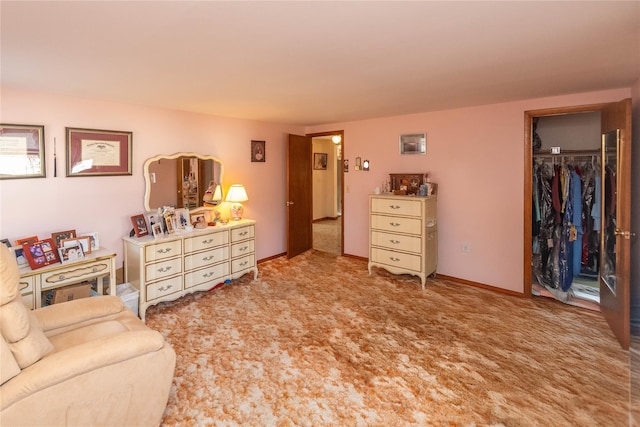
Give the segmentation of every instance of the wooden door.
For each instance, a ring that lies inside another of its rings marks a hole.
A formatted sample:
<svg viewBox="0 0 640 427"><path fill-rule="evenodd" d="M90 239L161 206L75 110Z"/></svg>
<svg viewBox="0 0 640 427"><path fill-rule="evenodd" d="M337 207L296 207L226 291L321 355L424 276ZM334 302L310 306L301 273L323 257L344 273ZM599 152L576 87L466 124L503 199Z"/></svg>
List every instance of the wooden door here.
<svg viewBox="0 0 640 427"><path fill-rule="evenodd" d="M603 174L602 183L602 237L600 271L600 308L611 329L624 349L629 349L630 331L630 286L631 196L630 192L631 180L631 99L626 99L620 102L608 104L602 109L603 154L602 163ZM616 170L606 171L607 163Z"/></svg>
<svg viewBox="0 0 640 427"><path fill-rule="evenodd" d="M303 252L312 248L312 143L310 137L289 134L287 149L286 207L287 213L287 258L291 258Z"/></svg>

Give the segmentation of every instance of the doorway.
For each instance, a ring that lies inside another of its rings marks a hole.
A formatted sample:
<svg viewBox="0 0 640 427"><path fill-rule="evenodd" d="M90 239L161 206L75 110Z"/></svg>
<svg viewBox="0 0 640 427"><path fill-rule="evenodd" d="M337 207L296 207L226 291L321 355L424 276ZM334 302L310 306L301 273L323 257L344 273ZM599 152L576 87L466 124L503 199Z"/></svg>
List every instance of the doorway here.
<svg viewBox="0 0 640 427"><path fill-rule="evenodd" d="M311 134L313 163L312 178L312 207L313 249L320 251L334 254L339 256L343 254L343 172L343 135L341 131Z"/></svg>
<svg viewBox="0 0 640 427"><path fill-rule="evenodd" d="M534 279L534 255L545 250L563 258L558 263L553 273L560 277L559 284L570 291L573 268L570 261L581 249L572 252L569 248L575 248L578 219L572 216L571 207L565 210L566 195L572 192L570 184L568 192L560 192L558 181L575 181L568 174L576 171L561 164L554 165L554 172L562 171L550 193L553 200L553 212L557 219L552 219L554 234L560 229L561 238L556 241L556 235L538 237L539 248L535 243L536 228L541 224L538 218L542 201L538 193L534 201L535 190L540 191L542 181L535 171L536 164L535 153L540 151L541 142L537 133L538 118L586 113L600 113L600 135L615 133L613 162L607 159L612 156L602 148L599 161L600 170L605 172L600 174L600 191L594 190L601 195L599 218L593 220L601 225L600 236L611 242L605 245L605 239L600 240L599 250L603 251L610 246L615 248L611 251L615 260L612 272L603 279L603 269L599 264L603 256L598 256L599 308L623 348L628 349L630 323L629 315L630 277L629 272L630 230L630 169L631 147L631 99L626 99L619 102L531 111L525 111L524 220L524 296L532 295ZM606 224L606 217L615 211L614 229ZM596 157L597 150L584 153L579 150L575 154ZM573 218L569 226L565 227L567 218ZM601 148L605 146L605 138L601 136ZM607 286L610 281L615 281L616 287ZM559 154L557 149L547 153ZM612 186L607 192L605 184ZM567 206L571 206L573 202L567 202ZM605 210L609 205L611 212Z"/></svg>

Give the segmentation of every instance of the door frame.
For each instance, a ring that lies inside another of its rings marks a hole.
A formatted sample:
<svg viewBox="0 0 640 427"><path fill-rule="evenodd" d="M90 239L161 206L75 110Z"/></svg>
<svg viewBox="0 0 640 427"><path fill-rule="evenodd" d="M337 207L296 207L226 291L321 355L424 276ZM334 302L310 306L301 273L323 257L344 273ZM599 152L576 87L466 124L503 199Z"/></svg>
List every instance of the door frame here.
<svg viewBox="0 0 640 427"><path fill-rule="evenodd" d="M340 198L341 214L342 218L341 222L340 243L340 255L344 255L344 228L346 211L345 206L345 194L344 189L345 185L344 182L345 180L344 167L340 167L340 172L341 176L340 183ZM346 159L345 152L345 145L344 130L338 130L334 131L328 131L308 134L304 135L312 138L317 137L338 135L341 137L342 155L342 159Z"/></svg>

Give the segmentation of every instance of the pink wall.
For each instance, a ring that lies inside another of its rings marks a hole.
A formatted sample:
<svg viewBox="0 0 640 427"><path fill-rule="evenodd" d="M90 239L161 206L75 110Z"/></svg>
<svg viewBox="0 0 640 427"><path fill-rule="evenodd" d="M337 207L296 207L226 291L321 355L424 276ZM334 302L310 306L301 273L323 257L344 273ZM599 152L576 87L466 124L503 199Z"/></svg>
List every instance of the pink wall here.
<svg viewBox="0 0 640 427"><path fill-rule="evenodd" d="M0 180L0 236L12 240L34 234L48 238L52 232L70 229L79 231L98 231L101 245L117 252L119 267L122 261L122 238L131 229L130 216L143 212L144 183L142 167L146 159L160 153L171 154L180 151L191 151L216 156L225 162L224 190L234 183L244 183L250 200L245 203L245 217L257 219L257 258L261 259L285 251L285 146L287 133L304 134L304 129L299 127L231 119L167 110L2 88L0 104L0 123L45 125L47 179ZM83 128L133 131L133 176L65 178L65 130L66 126ZM251 139L266 140L266 163L250 163L250 143ZM57 141L58 178L53 178L53 154L54 136Z"/></svg>
<svg viewBox="0 0 640 427"><path fill-rule="evenodd" d="M245 216L257 219L257 257L262 259L285 251L285 156L286 134L344 130L344 154L352 166L357 155L372 162L370 172L349 170L345 177L345 254L368 257L367 210L369 193L392 172L428 172L439 185L439 273L519 292L523 290L523 157L524 111L528 110L615 101L631 96L631 88L529 100L468 108L334 124L309 128L247 121L3 88L0 104L1 123L45 124L48 178L0 181L0 236L11 240L33 234L45 237L52 232L72 228L78 231L99 231L102 245L117 252L119 265L122 259L121 237L130 230L129 217L143 211L144 182L141 168L146 159L160 153L170 154L179 151L193 151L218 157L225 162L224 187L238 182L246 185L250 200L245 204ZM133 176L115 177L65 178L64 173L64 126L133 131ZM427 131L427 156L399 156L398 135ZM250 163L250 143L252 139L267 140L266 163ZM57 138L58 177L53 179L53 137ZM465 253L460 249L465 242L471 244L471 252Z"/></svg>
<svg viewBox="0 0 640 427"><path fill-rule="evenodd" d="M383 182L389 173L409 173L430 172L433 181L438 183L438 224L439 230L438 273L518 292L523 291L524 111L529 110L617 101L631 96L630 88L614 90L529 100L484 106L310 127L308 133L344 130L344 155L352 165L356 156L371 160L370 172L350 171L345 176L345 208L344 212L345 234L345 253L368 258L367 210L369 193ZM401 133L427 132L427 156L399 155L398 138ZM471 252L462 252L462 243L471 244Z"/></svg>

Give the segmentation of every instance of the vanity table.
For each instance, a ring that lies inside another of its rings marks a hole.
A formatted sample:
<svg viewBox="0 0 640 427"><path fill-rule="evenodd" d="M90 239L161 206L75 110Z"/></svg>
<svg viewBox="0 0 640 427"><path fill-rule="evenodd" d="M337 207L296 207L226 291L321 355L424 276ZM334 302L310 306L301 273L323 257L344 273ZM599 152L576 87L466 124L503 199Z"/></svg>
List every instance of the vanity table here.
<svg viewBox="0 0 640 427"><path fill-rule="evenodd" d="M217 285L240 277L247 273L253 273L255 281L258 275L255 246L256 221L248 218L189 231L177 230L173 233L160 236L124 237L124 279L139 291L139 315L144 322L147 307L163 302L175 300L190 293L209 290ZM190 207L190 213L212 210L211 203L204 207L202 192L205 185L222 182L222 162L211 156L204 156L193 153L177 153L172 155L160 155L146 161L144 167L146 189L144 202L146 211L152 211L163 205Z"/></svg>

